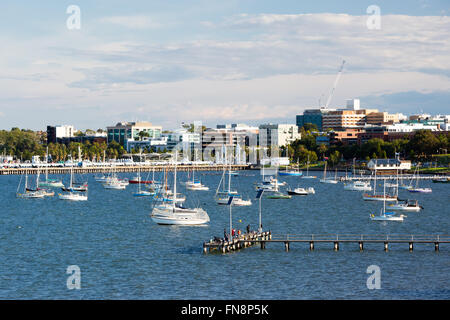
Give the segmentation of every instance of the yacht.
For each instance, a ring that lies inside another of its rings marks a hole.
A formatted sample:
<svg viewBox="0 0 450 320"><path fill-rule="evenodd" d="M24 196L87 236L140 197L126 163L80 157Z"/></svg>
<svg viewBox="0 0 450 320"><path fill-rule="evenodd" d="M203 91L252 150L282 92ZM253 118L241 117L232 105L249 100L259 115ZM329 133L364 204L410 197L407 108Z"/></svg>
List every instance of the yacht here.
<svg viewBox="0 0 450 320"><path fill-rule="evenodd" d="M63 194L59 194L58 196L60 200L64 200L79 201L87 201L88 199L88 198L87 194L80 193L76 192L67 192Z"/></svg>
<svg viewBox="0 0 450 320"><path fill-rule="evenodd" d="M398 211L408 211L417 212L424 208L423 207L419 205L417 200L408 200L403 203L390 204L389 207L390 209Z"/></svg>
<svg viewBox="0 0 450 320"><path fill-rule="evenodd" d="M353 191L371 191L372 189L370 182L359 181L355 181L352 183L344 185L344 190Z"/></svg>
<svg viewBox="0 0 450 320"><path fill-rule="evenodd" d="M171 203L169 203L162 201L156 201L151 214L151 219L158 224L163 225L202 225L208 223L210 219L206 211L201 208L187 208L177 203L177 184L176 180L177 174L177 167L176 152L175 154L175 159L173 191L173 199Z"/></svg>

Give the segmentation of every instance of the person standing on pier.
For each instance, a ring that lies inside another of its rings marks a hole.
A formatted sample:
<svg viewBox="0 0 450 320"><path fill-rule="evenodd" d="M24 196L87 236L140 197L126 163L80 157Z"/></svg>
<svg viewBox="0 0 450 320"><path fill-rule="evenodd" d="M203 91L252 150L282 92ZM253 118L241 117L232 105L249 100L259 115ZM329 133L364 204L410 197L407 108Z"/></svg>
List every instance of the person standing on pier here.
<svg viewBox="0 0 450 320"><path fill-rule="evenodd" d="M250 224L248 224L246 228L247 232L247 234L250 234Z"/></svg>

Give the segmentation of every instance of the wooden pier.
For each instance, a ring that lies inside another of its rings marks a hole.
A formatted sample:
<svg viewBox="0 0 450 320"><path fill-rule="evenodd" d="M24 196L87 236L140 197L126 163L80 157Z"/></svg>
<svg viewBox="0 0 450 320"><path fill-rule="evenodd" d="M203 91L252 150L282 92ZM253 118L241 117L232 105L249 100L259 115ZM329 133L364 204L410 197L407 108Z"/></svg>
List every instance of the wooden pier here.
<svg viewBox="0 0 450 320"><path fill-rule="evenodd" d="M210 241L203 244L203 252L205 253L217 250L223 253L248 247L256 244L260 244L261 249L265 249L267 243L280 243L284 244L285 252L289 251L292 243L305 243L309 244L309 250L313 251L316 243L328 243L333 245L333 250L338 252L340 243L352 243L357 244L360 251L364 251L364 244L371 243L383 244L384 251L389 251L389 244L398 243L407 244L409 251L413 251L414 245L419 244L434 244L434 251L439 251L440 244L445 243L450 243L450 235L411 235L403 234L383 235L333 234L319 235L321 234L297 235L293 234L279 235L273 235L270 231L259 234L255 233L253 236L245 235L223 243Z"/></svg>
<svg viewBox="0 0 450 320"><path fill-rule="evenodd" d="M93 167L74 167L73 170L74 174L104 173L105 174L109 172L113 167L115 172L121 172L128 173L142 171L140 172L162 171L165 169L169 171L174 171L174 165L152 165L132 166L126 165L124 166L107 166L103 167L99 166ZM46 171L50 174L70 174L71 166L65 167L48 167L48 170L44 167L36 168L38 167L28 168L4 168L0 169L0 175L15 175L28 174L30 175L37 174L39 170L41 174ZM200 171L224 171L224 165L177 165L177 171L189 171L193 170ZM247 165L231 165L232 170L245 170L250 167ZM225 167L228 169L229 165Z"/></svg>
<svg viewBox="0 0 450 320"><path fill-rule="evenodd" d="M212 252L216 251L221 253L225 253L249 247L261 242L261 247L266 241L270 241L272 237L270 231L267 232L251 232L236 236L228 241L221 240L219 241L215 241L211 239L210 241L203 244L203 252L205 253Z"/></svg>
<svg viewBox="0 0 450 320"><path fill-rule="evenodd" d="M412 175L399 175L398 178L401 182L401 180L406 180L408 181L412 179L415 180L417 179L422 180L427 180L440 179L444 177L448 177L445 175L420 175L416 176ZM338 179L343 182L352 181L371 180L375 180L375 177L372 175L363 175L363 176L341 177ZM385 175L379 176L377 175L376 179L379 180L397 180L397 176L395 175Z"/></svg>

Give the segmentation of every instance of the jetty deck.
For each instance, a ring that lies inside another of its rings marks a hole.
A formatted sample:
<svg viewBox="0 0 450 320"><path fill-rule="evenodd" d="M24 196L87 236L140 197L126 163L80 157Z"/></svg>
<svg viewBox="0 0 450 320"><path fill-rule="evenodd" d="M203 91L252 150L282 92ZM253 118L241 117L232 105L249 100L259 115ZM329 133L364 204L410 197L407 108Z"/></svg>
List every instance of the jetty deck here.
<svg viewBox="0 0 450 320"><path fill-rule="evenodd" d="M174 170L174 165L141 165L143 166L135 165L126 165L122 166L115 166L77 167L73 167L74 174L103 173L108 173L113 167L115 172L122 172L126 173L139 171L144 172L156 171L156 172L165 170L172 171ZM70 174L71 167L50 167L46 168L44 167L36 168L38 167L28 168L0 168L0 175L20 175L25 173L30 175L39 173L38 171L42 173L46 171L50 174ZM224 165L177 165L177 171L188 171L192 170L201 171L220 171L224 170ZM232 170L245 170L251 167L248 165L231 165ZM225 168L227 169L231 166L229 165Z"/></svg>
<svg viewBox="0 0 450 320"><path fill-rule="evenodd" d="M389 251L389 244L398 243L408 244L409 251L413 251L414 244L433 244L435 251L439 251L440 244L446 243L450 243L450 235L419 235L397 234L388 235L364 234L287 234L283 235L273 234L269 231L260 234L256 233L235 238L227 242L220 243L211 241L203 243L203 251L205 253L217 250L224 253L252 246L256 244L260 245L261 249L265 249L267 244L271 243L284 244L285 251L288 252L292 243L308 243L310 251L314 249L316 243L332 243L334 251L339 251L339 243L353 243L358 245L360 251L364 251L364 244L371 243L383 244L384 250Z"/></svg>
<svg viewBox="0 0 450 320"><path fill-rule="evenodd" d="M444 175L440 174L442 175L415 175L417 176L411 175L399 175L398 178L400 181L403 180L407 180L407 181L412 179L415 180L417 179L422 180L429 180L440 179L444 177L449 177L448 175ZM347 182L345 181L375 180L375 176L371 175L363 175L361 176L343 177L339 177L340 181ZM379 180L397 180L397 176L395 175L383 175L379 176L377 175L376 179Z"/></svg>

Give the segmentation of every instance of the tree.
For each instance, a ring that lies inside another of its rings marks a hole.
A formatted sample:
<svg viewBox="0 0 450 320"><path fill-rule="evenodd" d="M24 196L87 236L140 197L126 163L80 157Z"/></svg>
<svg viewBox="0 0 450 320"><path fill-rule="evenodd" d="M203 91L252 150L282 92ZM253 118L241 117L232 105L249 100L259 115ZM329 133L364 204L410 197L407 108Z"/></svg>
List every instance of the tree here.
<svg viewBox="0 0 450 320"><path fill-rule="evenodd" d="M317 125L315 124L310 123L306 123L301 127L307 132L317 132L319 131Z"/></svg>

